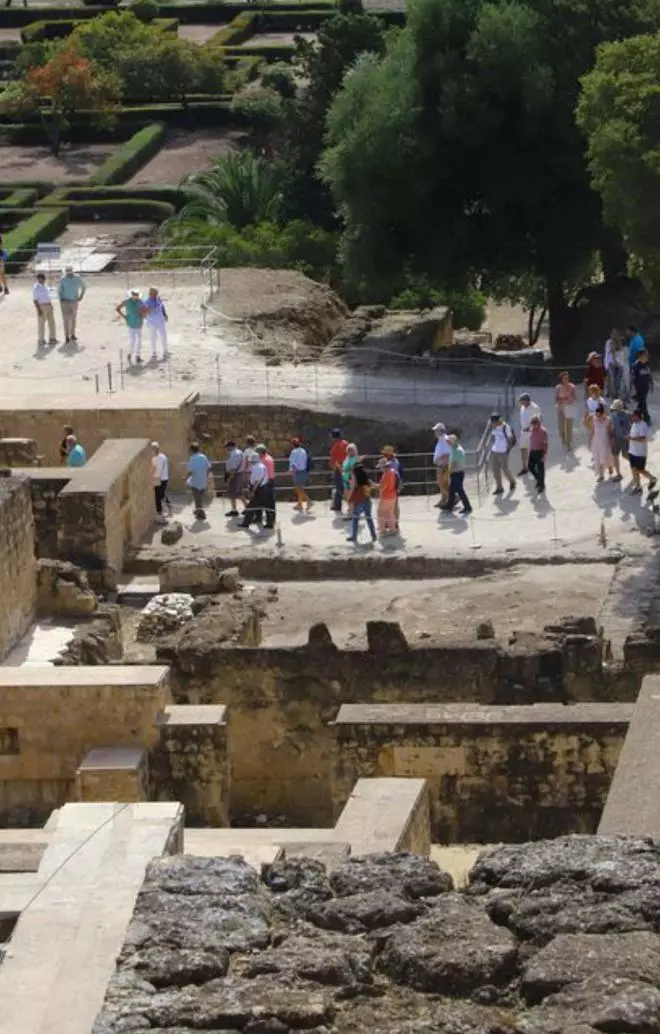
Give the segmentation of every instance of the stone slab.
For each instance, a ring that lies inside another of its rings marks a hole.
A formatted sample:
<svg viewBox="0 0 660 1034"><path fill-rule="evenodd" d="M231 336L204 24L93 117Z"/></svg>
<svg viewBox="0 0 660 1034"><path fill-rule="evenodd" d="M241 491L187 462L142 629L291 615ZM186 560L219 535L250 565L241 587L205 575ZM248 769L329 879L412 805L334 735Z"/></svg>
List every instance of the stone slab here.
<svg viewBox="0 0 660 1034"><path fill-rule="evenodd" d="M197 392L179 390L175 391L141 392L137 390L120 396L101 394L92 396L88 395L51 392L47 395L32 394L0 396L0 412L20 410L43 412L100 410L101 411L147 410L173 410L197 398Z"/></svg>
<svg viewBox="0 0 660 1034"><path fill-rule="evenodd" d="M7 844L0 842L0 873L37 872L44 852L47 846L47 842L37 843L21 843Z"/></svg>
<svg viewBox="0 0 660 1034"><path fill-rule="evenodd" d="M528 725L546 728L566 724L617 724L630 722L636 705L629 703L601 704L546 704L495 706L456 703L452 704L394 704L370 705L348 704L340 706L334 725Z"/></svg>
<svg viewBox="0 0 660 1034"><path fill-rule="evenodd" d="M25 666L17 667L0 667L0 691L6 687L14 688L52 686L52 687L115 685L119 687L140 685L157 686L167 679L169 671L168 666L158 665L131 665L101 666L69 666L46 668Z"/></svg>
<svg viewBox="0 0 660 1034"><path fill-rule="evenodd" d="M325 841L305 841L301 840L282 845L276 860L282 860L296 858L309 858L322 862L329 870L351 854L351 844L331 840Z"/></svg>
<svg viewBox="0 0 660 1034"><path fill-rule="evenodd" d="M138 747L99 747L90 749L78 768L78 772L121 770L133 770L141 765L144 759L144 751Z"/></svg>
<svg viewBox="0 0 660 1034"><path fill-rule="evenodd" d="M60 812L59 821L43 861L36 886L39 892L21 914L12 936L11 949L0 968L0 1034L89 1034L100 1008L149 860L170 851L179 840L182 821L182 807L173 804L132 804L66 805ZM4 878L0 877L0 911L4 906Z"/></svg>
<svg viewBox="0 0 660 1034"><path fill-rule="evenodd" d="M660 754L658 750L658 738L660 734L660 675L649 675L644 678L631 718L628 730L601 817L598 833L603 835L624 834L643 836L660 836Z"/></svg>
<svg viewBox="0 0 660 1034"><path fill-rule="evenodd" d="M227 720L227 708L223 705L168 705L161 714L157 717L156 726L213 725L225 725Z"/></svg>
<svg viewBox="0 0 660 1034"><path fill-rule="evenodd" d="M426 780L417 778L404 779L384 777L359 779L335 826L333 839L350 844L352 854L363 854L410 849L427 855L430 848L429 833L429 806ZM421 826L425 828L419 838L413 836L411 841L410 832L419 817Z"/></svg>

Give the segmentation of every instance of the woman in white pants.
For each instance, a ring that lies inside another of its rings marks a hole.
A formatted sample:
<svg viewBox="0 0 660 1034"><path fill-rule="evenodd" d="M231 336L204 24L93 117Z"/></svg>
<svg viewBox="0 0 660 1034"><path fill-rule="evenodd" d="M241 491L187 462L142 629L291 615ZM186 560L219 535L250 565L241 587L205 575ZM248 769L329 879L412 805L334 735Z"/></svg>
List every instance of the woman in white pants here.
<svg viewBox="0 0 660 1034"><path fill-rule="evenodd" d="M149 331L152 359L157 359L157 342L160 337L162 351L162 358L166 359L168 355L167 320L167 313L163 302L156 287L151 287L145 303L146 315L146 323Z"/></svg>
<svg viewBox="0 0 660 1034"><path fill-rule="evenodd" d="M142 364L141 352L142 334L142 328L145 311L145 307L140 297L139 289L131 289L129 296L116 306L116 312L126 323L128 331L129 343L128 361L129 365L133 363Z"/></svg>

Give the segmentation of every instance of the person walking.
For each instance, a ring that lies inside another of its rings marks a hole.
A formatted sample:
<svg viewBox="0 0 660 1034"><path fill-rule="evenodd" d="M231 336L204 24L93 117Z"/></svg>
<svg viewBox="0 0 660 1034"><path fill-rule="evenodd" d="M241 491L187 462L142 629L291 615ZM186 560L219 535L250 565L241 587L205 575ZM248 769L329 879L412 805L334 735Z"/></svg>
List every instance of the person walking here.
<svg viewBox="0 0 660 1034"><path fill-rule="evenodd" d="M74 428L70 425L64 425L62 433L64 434L58 446L59 457L61 465L66 465L69 449L68 443L71 436L75 437Z"/></svg>
<svg viewBox="0 0 660 1034"><path fill-rule="evenodd" d="M603 482L606 468L612 473L613 469L612 443L613 431L612 423L606 413L604 405L599 404L593 416L592 423L592 434L591 449L598 482Z"/></svg>
<svg viewBox="0 0 660 1034"><path fill-rule="evenodd" d="M628 362L631 369L634 365L640 353L645 350L645 340L638 328L634 325L629 325L626 329L626 336L628 347Z"/></svg>
<svg viewBox="0 0 660 1034"><path fill-rule="evenodd" d="M333 483L333 493L331 510L336 513L341 514L344 492L344 487L342 474L343 464L346 458L348 442L342 437L340 429L336 428L330 432L330 444L328 466L332 473Z"/></svg>
<svg viewBox="0 0 660 1034"><path fill-rule="evenodd" d="M628 459L633 480L632 494L638 494L642 492L640 477L647 478L649 491L654 489L657 483L657 478L647 470L647 463L648 443L650 428L648 424L644 419L640 409L635 409L632 414L631 424L628 439Z"/></svg>
<svg viewBox="0 0 660 1034"><path fill-rule="evenodd" d="M451 446L448 441L446 426L439 421L432 429L436 436L436 442L433 455L433 463L436 469L436 480L440 495L439 503L434 504L436 508L444 508L448 500L449 494L449 465L451 450Z"/></svg>
<svg viewBox="0 0 660 1034"><path fill-rule="evenodd" d="M252 466L252 462L256 454L256 438L252 435L246 435L245 444L243 448L243 464L242 468L243 478L243 486L244 490L248 491L251 471Z"/></svg>
<svg viewBox="0 0 660 1034"><path fill-rule="evenodd" d="M128 329L129 348L128 353L128 365L136 364L141 366L142 331L144 320L145 308L138 289L131 289L128 297L116 306L116 312L125 322Z"/></svg>
<svg viewBox="0 0 660 1034"><path fill-rule="evenodd" d="M461 445L457 435L451 434L447 436L447 441L451 448L449 464L449 491L447 503L440 508L452 513L458 500L462 503L461 515L466 516L472 513L472 507L464 488L465 468L465 451Z"/></svg>
<svg viewBox="0 0 660 1034"><path fill-rule="evenodd" d="M396 534L398 529L397 512L397 506L399 482L398 466L395 457L395 449L387 444L381 451L381 458L377 466L381 472L379 484L379 494L377 514L378 533L382 536Z"/></svg>
<svg viewBox="0 0 660 1034"><path fill-rule="evenodd" d="M535 414L531 419L529 446L529 470L535 481L538 495L545 493L545 462L548 450L549 440L548 432L542 422L540 414Z"/></svg>
<svg viewBox="0 0 660 1034"><path fill-rule="evenodd" d="M84 297L86 290L85 282L80 276L75 274L73 267L69 265L65 269L64 276L60 278L58 286L58 294L66 343L77 343L76 331L78 308Z"/></svg>
<svg viewBox="0 0 660 1034"><path fill-rule="evenodd" d="M596 412L599 407L605 408L605 400L598 385L593 384L588 387L587 396L585 406L585 412L583 420L584 426L588 429L589 442L590 448L593 440L593 429L594 419Z"/></svg>
<svg viewBox="0 0 660 1034"><path fill-rule="evenodd" d="M289 457L289 471L292 477L296 499L295 510L302 511L306 507L308 513L311 508L312 504L306 490L308 482L309 456L299 437L294 437L291 441L292 448Z"/></svg>
<svg viewBox="0 0 660 1034"><path fill-rule="evenodd" d="M615 328L611 332L605 347L605 360L607 395L613 399L626 397L629 383L628 368L628 347L619 331Z"/></svg>
<svg viewBox="0 0 660 1034"><path fill-rule="evenodd" d="M356 443L349 443L347 446L346 457L342 466L342 475L344 490L344 497L346 497L350 489L353 468L358 460L358 449Z"/></svg>
<svg viewBox="0 0 660 1034"><path fill-rule="evenodd" d="M188 476L187 483L191 490L193 498L193 512L196 520L205 520L206 514L204 506L208 485L209 474L212 468L211 462L201 449L198 442L194 441L190 446L190 455L187 465Z"/></svg>
<svg viewBox="0 0 660 1034"><path fill-rule="evenodd" d="M266 529L274 528L276 517L275 471L275 464L274 459L264 444L260 444L256 446L256 451L260 461L264 465L266 472L266 481L264 486L265 512L265 521L264 525Z"/></svg>
<svg viewBox="0 0 660 1034"><path fill-rule="evenodd" d="M56 328L53 305L49 290L46 284L45 274L38 272L32 291L33 302L37 313L38 347L42 348L46 345L45 330L47 324L49 335L48 344L53 345L57 343Z"/></svg>
<svg viewBox="0 0 660 1034"><path fill-rule="evenodd" d="M491 435L490 454L491 466L496 485L494 495L498 496L503 494L503 477L507 478L511 492L516 488L516 481L509 468L509 455L515 444L515 436L509 425L504 421L499 413L493 413L490 418Z"/></svg>
<svg viewBox="0 0 660 1034"><path fill-rule="evenodd" d="M241 522L238 526L242 528L249 528L253 522L261 526L264 511L267 507L269 497L267 488L268 472L255 449L251 462L251 468L249 478L249 488L250 496Z"/></svg>
<svg viewBox="0 0 660 1034"><path fill-rule="evenodd" d="M572 448L574 423L576 418L577 394L575 385L570 379L569 372L565 371L560 374L560 378L555 390L555 401L559 436L562 443L569 452Z"/></svg>
<svg viewBox="0 0 660 1034"><path fill-rule="evenodd" d="M583 382L585 391L585 399L587 396L588 390L591 385L597 384L602 394L605 389L606 373L602 358L599 353L592 351L587 357L587 365Z"/></svg>
<svg viewBox="0 0 660 1034"><path fill-rule="evenodd" d="M6 263L9 257L8 252L5 247L2 234L0 232L0 294L4 291L5 295L9 294L8 284L6 274Z"/></svg>
<svg viewBox="0 0 660 1034"><path fill-rule="evenodd" d="M66 440L67 444L67 451L66 466L73 468L83 467L87 460L87 456L86 451L83 446L79 443L77 437L73 434L69 434Z"/></svg>
<svg viewBox="0 0 660 1034"><path fill-rule="evenodd" d="M162 451L158 442L154 440L151 445L152 454L151 465L154 490L155 506L158 519L164 520L163 505L167 507L169 517L172 513L172 507L167 492L169 477L169 465L167 456Z"/></svg>
<svg viewBox="0 0 660 1034"><path fill-rule="evenodd" d="M348 541L354 543L358 541L360 517L363 515L373 543L378 539L372 515L372 498L373 484L366 467L366 457L360 457L353 467L351 478L351 485L348 499L351 510L351 531L348 537Z"/></svg>
<svg viewBox="0 0 660 1034"><path fill-rule="evenodd" d="M610 418L612 426L612 453L615 475L612 480L616 482L622 482L622 477L620 463L620 457L628 458L628 437L630 429L631 419L621 399L614 399L610 408Z"/></svg>
<svg viewBox="0 0 660 1034"><path fill-rule="evenodd" d="M540 407L532 401L530 395L526 392L521 394L519 398L520 412L519 420L520 422L520 445L521 469L518 476L524 476L528 471L529 441L532 417L541 415Z"/></svg>
<svg viewBox="0 0 660 1034"><path fill-rule="evenodd" d="M225 443L226 454L225 465L225 483L226 493L230 508L225 514L226 517L234 518L239 516L238 505L238 500L242 498L244 479L243 469L244 455L242 451L232 439Z"/></svg>
<svg viewBox="0 0 660 1034"><path fill-rule="evenodd" d="M152 361L158 361L158 340L160 339L163 361L167 359L169 354L167 328L168 316L164 303L160 297L158 287L149 287L147 298L144 303L144 312L146 324L149 334Z"/></svg>
<svg viewBox="0 0 660 1034"><path fill-rule="evenodd" d="M654 390L653 378L647 350L643 348L638 354L632 369L632 381L635 400L644 421L650 425L651 421L647 404L648 394Z"/></svg>

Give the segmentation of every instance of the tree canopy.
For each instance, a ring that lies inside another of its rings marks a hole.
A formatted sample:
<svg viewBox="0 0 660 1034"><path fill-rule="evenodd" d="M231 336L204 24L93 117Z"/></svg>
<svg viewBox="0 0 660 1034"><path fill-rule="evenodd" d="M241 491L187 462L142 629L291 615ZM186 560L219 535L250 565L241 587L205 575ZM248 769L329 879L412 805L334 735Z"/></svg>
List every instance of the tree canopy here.
<svg viewBox="0 0 660 1034"><path fill-rule="evenodd" d="M582 81L583 91L576 116L588 140L588 159L594 187L601 194L606 219L620 229L631 258L631 265L655 296L660 298L660 208L657 203L660 192L660 34L638 36L620 42L604 45L599 49L595 67Z"/></svg>
<svg viewBox="0 0 660 1034"><path fill-rule="evenodd" d="M342 264L348 283L365 300L392 296L410 276L427 275L434 283L460 289L475 282L487 289L506 282L509 295L545 287L550 306L551 338L556 349L565 336L566 284L580 279L603 240L600 200L590 187L584 141L574 117L582 76L592 67L597 44L660 26L660 0L410 0L406 28L388 39L385 57L363 56L348 74L329 111L327 147L319 167L343 216Z"/></svg>

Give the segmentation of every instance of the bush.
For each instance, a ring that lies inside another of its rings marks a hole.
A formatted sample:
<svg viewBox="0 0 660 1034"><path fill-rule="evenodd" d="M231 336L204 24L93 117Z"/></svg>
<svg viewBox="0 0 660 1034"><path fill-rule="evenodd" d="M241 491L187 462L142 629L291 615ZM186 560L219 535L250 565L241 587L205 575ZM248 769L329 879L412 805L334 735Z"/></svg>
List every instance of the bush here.
<svg viewBox="0 0 660 1034"><path fill-rule="evenodd" d="M227 48L225 52L228 57L247 56L259 59L268 62L286 62L291 60L294 56L296 52L296 47L292 44L274 43L270 44L266 43L249 45L239 47Z"/></svg>
<svg viewBox="0 0 660 1034"><path fill-rule="evenodd" d="M247 125L254 130L257 134L269 132L280 122L283 116L282 100L275 90L263 87L245 89L236 94L231 104L231 114L239 124Z"/></svg>
<svg viewBox="0 0 660 1034"><path fill-rule="evenodd" d="M451 309L453 326L472 330L479 330L485 318L486 300L485 296L471 286L462 291L440 289L433 287L426 277L416 277L409 279L406 287L390 300L389 309L426 309L438 306L445 306Z"/></svg>
<svg viewBox="0 0 660 1034"><path fill-rule="evenodd" d="M129 9L134 13L139 20L146 23L152 22L158 16L159 10L159 6L156 0L134 0Z"/></svg>
<svg viewBox="0 0 660 1034"><path fill-rule="evenodd" d="M258 12L241 12L228 25L224 26L205 43L205 48L226 47L231 45L237 46L244 42L252 36L256 30Z"/></svg>
<svg viewBox="0 0 660 1034"><path fill-rule="evenodd" d="M159 202L176 211L182 207L186 200L184 191L178 187L153 187L133 188L118 186L107 186L103 187L67 187L59 189L38 203L38 207L53 205L58 206L88 202L115 202L128 201L140 203Z"/></svg>
<svg viewBox="0 0 660 1034"><path fill-rule="evenodd" d="M30 260L38 243L44 241L51 241L65 229L69 221L69 213L67 208L55 208L42 211L38 211L24 220L14 229L9 232L4 239L4 246L9 256L7 267L9 272L15 272Z"/></svg>
<svg viewBox="0 0 660 1034"><path fill-rule="evenodd" d="M166 125L162 122L157 122L143 128L118 148L117 152L103 163L101 167L91 176L89 181L91 186L102 186L125 182L160 150L166 134Z"/></svg>
<svg viewBox="0 0 660 1034"><path fill-rule="evenodd" d="M11 192L0 202L0 206L4 207L21 208L30 208L36 204L38 197L38 190L34 188L25 187L16 189Z"/></svg>

